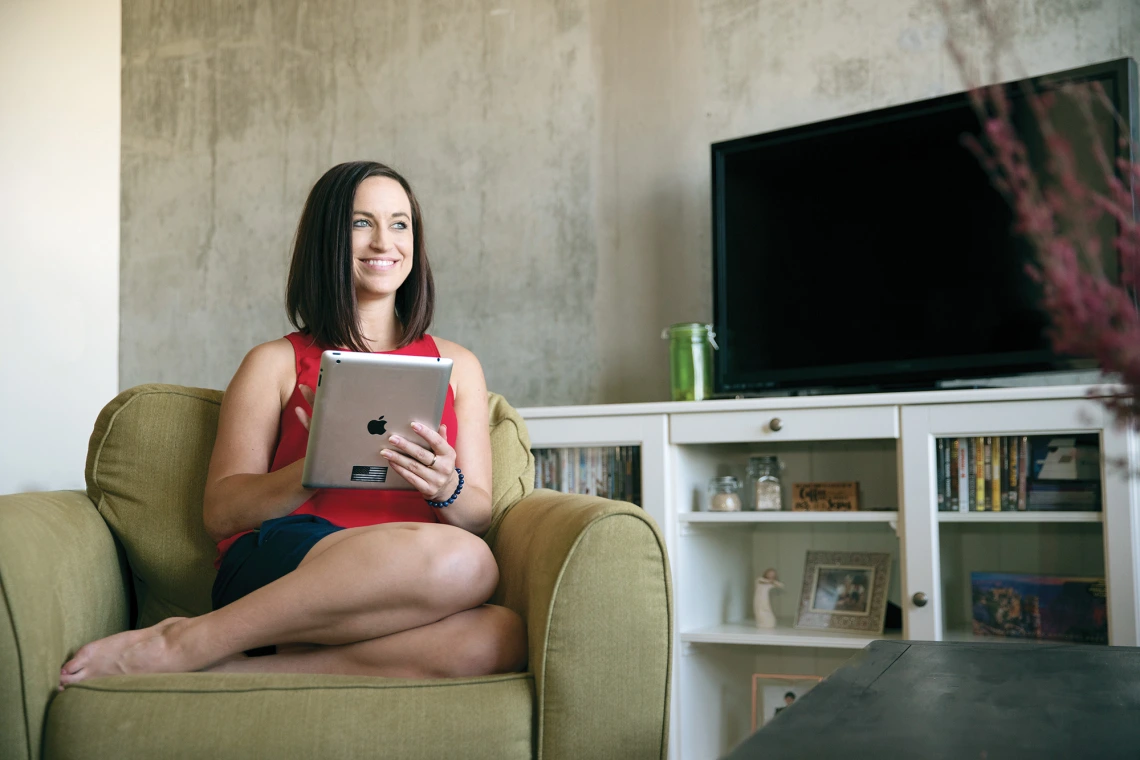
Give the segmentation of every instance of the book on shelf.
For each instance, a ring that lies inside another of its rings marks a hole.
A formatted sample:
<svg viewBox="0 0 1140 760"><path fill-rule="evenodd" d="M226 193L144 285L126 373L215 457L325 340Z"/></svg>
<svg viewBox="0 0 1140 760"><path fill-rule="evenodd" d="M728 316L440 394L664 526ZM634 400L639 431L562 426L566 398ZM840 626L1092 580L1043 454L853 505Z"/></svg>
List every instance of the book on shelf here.
<svg viewBox="0 0 1140 760"><path fill-rule="evenodd" d="M532 450L535 460L535 488L544 488L569 493L588 495L629 502L641 507L640 446L617 446L613 447L579 447L537 448Z"/></svg>
<svg viewBox="0 0 1140 760"><path fill-rule="evenodd" d="M987 508L985 492L985 486L987 459L985 443L985 438L979 437L974 439L975 456L974 479L975 503L975 508L984 512Z"/></svg>
<svg viewBox="0 0 1140 760"><path fill-rule="evenodd" d="M1065 436L1043 435L958 437L937 439L936 453L937 508L941 511L1101 511L1101 461L1098 437L1095 433Z"/></svg>
<svg viewBox="0 0 1140 760"><path fill-rule="evenodd" d="M949 474L948 469L945 464L944 458L946 451L949 446L949 442L945 439L936 439L936 459L938 472L937 483L938 488L937 495L937 507L938 511L947 511L949 507L949 490L946 486L949 478Z"/></svg>
<svg viewBox="0 0 1140 760"><path fill-rule="evenodd" d="M1105 578L1075 577L1004 573L970 572L972 632L976 635L1001 636L1102 644L1108 644Z"/></svg>
<svg viewBox="0 0 1140 760"><path fill-rule="evenodd" d="M970 455L968 441L964 439L954 438L953 445L958 451L958 470L957 489L952 495L951 502L958 511L967 511L971 509L969 490Z"/></svg>
<svg viewBox="0 0 1140 760"><path fill-rule="evenodd" d="M1098 511L1100 503L1099 481L1038 481L1029 485L1027 498L1028 509L1046 511Z"/></svg>
<svg viewBox="0 0 1140 760"><path fill-rule="evenodd" d="M958 511L958 496L954 488L954 484L958 481L959 475L959 447L957 439L951 439L947 448L948 471L948 476L946 484L947 492L947 506L950 511Z"/></svg>
<svg viewBox="0 0 1140 760"><path fill-rule="evenodd" d="M975 459L974 476L975 508L981 512L987 509L985 484L988 459L984 437L974 438Z"/></svg>

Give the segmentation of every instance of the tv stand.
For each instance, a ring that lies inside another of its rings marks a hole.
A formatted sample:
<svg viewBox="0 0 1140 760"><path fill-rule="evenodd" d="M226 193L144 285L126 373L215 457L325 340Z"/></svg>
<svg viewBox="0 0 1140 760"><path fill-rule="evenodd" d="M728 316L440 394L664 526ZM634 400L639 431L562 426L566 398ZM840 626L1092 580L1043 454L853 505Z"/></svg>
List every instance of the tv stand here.
<svg viewBox="0 0 1140 760"><path fill-rule="evenodd" d="M521 409L534 448L638 447L643 507L663 530L675 589L670 754L672 760L723 756L748 734L750 677L754 673L790 673L827 677L872 640L972 641L971 572L1006 572L1106 578L1109 644L1140 646L1140 494L1127 476L1140 468L1140 449L1134 432L1120 429L1103 405L1091 396L1095 385L1025 387L830 394L801 392L799 396ZM1097 433L1101 449L1102 511L939 511L936 454L939 438ZM805 555L808 550L886 552L892 559L887 599L902 609L903 631L853 633L795 628L794 622L803 591ZM708 481L727 474L745 480L750 457L775 454L783 465L784 510L753 512L745 487L745 512L719 513L706 511ZM788 509L792 482L859 482L859 512L801 512ZM785 587L770 597L777 627L759 629L751 619L756 575L774 567ZM1018 639L996 639L1018 648Z"/></svg>

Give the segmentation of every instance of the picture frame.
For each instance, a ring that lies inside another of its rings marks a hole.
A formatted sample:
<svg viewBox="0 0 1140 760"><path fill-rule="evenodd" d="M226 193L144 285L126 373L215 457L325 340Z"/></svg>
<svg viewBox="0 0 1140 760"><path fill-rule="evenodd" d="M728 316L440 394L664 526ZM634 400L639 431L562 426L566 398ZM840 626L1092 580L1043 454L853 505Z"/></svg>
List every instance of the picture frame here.
<svg viewBox="0 0 1140 760"><path fill-rule="evenodd" d="M795 628L832 630L867 633L883 633L891 566L891 555L887 553L865 552L807 551L800 602L795 624Z"/></svg>
<svg viewBox="0 0 1140 760"><path fill-rule="evenodd" d="M756 673L752 675L751 693L752 697L752 732L765 725L789 704L787 695L791 695L792 702L796 701L822 680L822 676L812 675L801 675Z"/></svg>

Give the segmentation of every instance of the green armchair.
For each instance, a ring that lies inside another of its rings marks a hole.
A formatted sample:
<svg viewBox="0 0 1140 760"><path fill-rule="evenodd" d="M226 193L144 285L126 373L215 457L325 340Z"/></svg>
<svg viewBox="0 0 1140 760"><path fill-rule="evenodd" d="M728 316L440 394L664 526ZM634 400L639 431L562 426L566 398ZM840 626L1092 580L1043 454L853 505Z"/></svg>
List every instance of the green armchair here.
<svg viewBox="0 0 1140 760"><path fill-rule="evenodd" d="M103 409L92 433L86 468L87 491L0 496L0 756L9 760L81 758L491 758L602 759L665 758L667 749L672 608L664 541L650 517L631 504L533 489L534 465L524 421L501 397L490 394L494 521L486 539L499 562L501 581L492 601L515 609L528 624L529 672L488 677L421 681L345 676L198 673L95 678L56 692L59 667L79 646L91 640L171 616L208 612L214 547L202 527L201 502L222 392L165 385L145 385L125 391Z"/></svg>

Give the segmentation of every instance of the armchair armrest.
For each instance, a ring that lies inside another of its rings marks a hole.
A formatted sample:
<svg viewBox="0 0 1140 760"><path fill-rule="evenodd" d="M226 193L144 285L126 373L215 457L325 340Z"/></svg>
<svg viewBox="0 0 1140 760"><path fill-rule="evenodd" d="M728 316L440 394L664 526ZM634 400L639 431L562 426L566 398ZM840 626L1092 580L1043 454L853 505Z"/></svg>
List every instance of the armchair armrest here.
<svg viewBox="0 0 1140 760"><path fill-rule="evenodd" d="M491 537L491 547L499 563L501 581L493 601L518 611L526 621L530 664L536 687L536 757L547 760L665 758L667 749L672 613L670 579L664 541L652 519L640 507L604 499L537 490L506 511Z"/></svg>
<svg viewBox="0 0 1140 760"><path fill-rule="evenodd" d="M125 630L128 624L128 589L112 535L90 500L81 492L62 491L0 496L0 677L0 757L34 760L40 756L42 731L49 701L57 689L60 667L80 646L92 640Z"/></svg>

